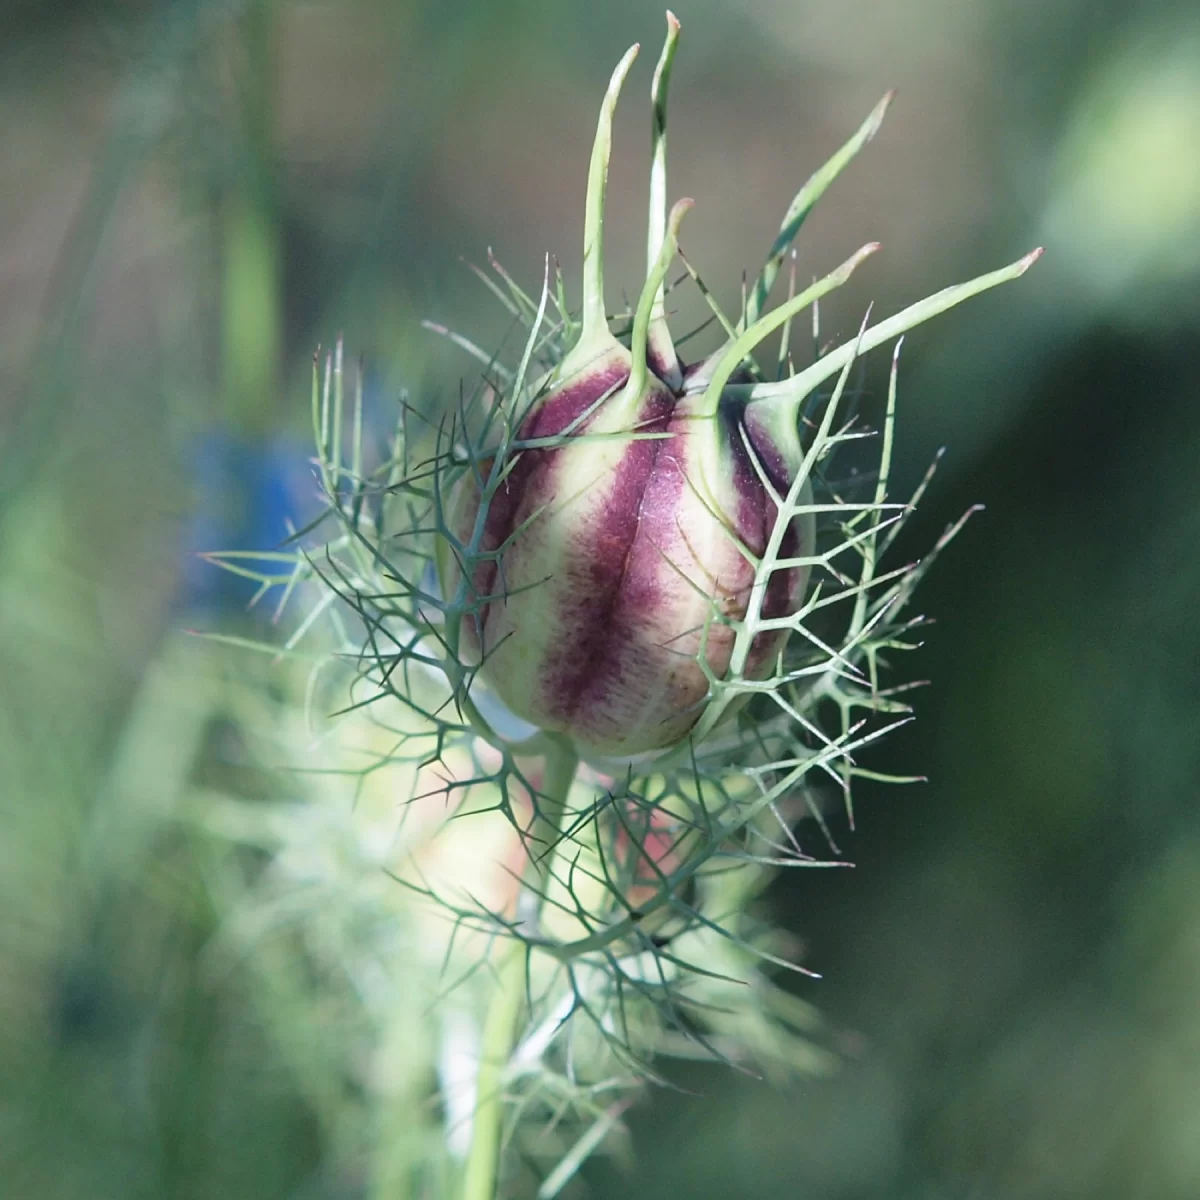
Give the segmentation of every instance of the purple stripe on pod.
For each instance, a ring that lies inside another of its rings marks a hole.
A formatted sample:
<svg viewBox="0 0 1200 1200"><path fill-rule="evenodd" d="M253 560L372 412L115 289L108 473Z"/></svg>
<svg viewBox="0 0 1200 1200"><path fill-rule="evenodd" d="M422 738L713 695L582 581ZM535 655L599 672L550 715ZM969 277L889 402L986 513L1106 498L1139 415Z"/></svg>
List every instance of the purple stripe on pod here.
<svg viewBox="0 0 1200 1200"><path fill-rule="evenodd" d="M553 490L551 480L557 452L553 447L521 450L503 483L491 497L480 550L490 554L503 545ZM559 436L587 413L606 394L623 385L629 374L627 356L609 355L594 370L578 375L541 399L525 419L517 435L518 442ZM482 601L502 598L507 586L498 560L488 559L480 562L473 573L472 582L475 597ZM457 536L464 541L469 540L481 498L472 481L464 481L464 496L455 515L454 525ZM476 655L482 652L475 622L467 622L465 628L470 648ZM487 646L486 628L491 604L479 620L485 631L483 645ZM590 423L590 418L581 423L581 429Z"/></svg>
<svg viewBox="0 0 1200 1200"><path fill-rule="evenodd" d="M570 539L562 585L565 602L545 655L546 669L538 702L568 727L581 723L620 736L621 715L630 694L641 694L655 671L623 611L653 612L659 597L659 571L645 568L634 548L657 481L656 466L670 440L645 437L628 442L613 473L602 504L595 510L600 518L589 528L563 530ZM672 394L660 387L651 391L639 413L635 428L644 433L665 433L676 400Z"/></svg>
<svg viewBox="0 0 1200 1200"><path fill-rule="evenodd" d="M627 352L619 348L543 400L523 423L519 440L563 436L561 445L523 450L490 503L483 544L486 552L505 546L499 560L478 564L473 581L484 610L482 648L476 636L473 652L490 652L488 675L492 686L517 714L547 729L569 733L583 750L608 755L638 754L674 744L699 720L709 690L705 666L718 678L727 676L737 631L754 591L754 557L762 557L776 521L776 506L759 471L779 493L788 487L788 451L777 446L768 425L746 422L744 410L721 407L715 420L695 415L700 396L678 396L653 375L635 416L598 402L621 387L630 372ZM796 568L774 572L767 585L762 617L786 615L801 601L809 572ZM787 638L784 632L756 638L745 668L750 678L766 674ZM810 537L802 520L787 530L781 554L793 557ZM475 489L455 525L465 536L479 508ZM632 431L670 436L588 442L588 434L618 435Z"/></svg>

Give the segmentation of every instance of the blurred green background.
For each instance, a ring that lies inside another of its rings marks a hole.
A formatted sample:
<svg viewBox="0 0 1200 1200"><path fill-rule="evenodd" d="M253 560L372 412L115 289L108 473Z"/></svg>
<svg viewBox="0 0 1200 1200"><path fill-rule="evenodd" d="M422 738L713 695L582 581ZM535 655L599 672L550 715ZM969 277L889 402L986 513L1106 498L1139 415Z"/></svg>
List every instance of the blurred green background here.
<svg viewBox="0 0 1200 1200"><path fill-rule="evenodd" d="M742 269L755 270L795 189L892 86L900 92L883 130L804 228L800 271L824 272L869 238L885 246L822 317L828 336L849 334L870 300L881 312L1047 244L1036 270L908 338L901 374L898 487L910 491L940 445L949 451L902 552L916 554L970 503L986 504L925 585L918 608L938 618L908 676L928 679L916 720L872 764L931 776L925 787L857 794L858 829L841 837L856 870L794 876L771 893L823 980L800 988L840 1030L843 1070L781 1090L719 1070L680 1069L631 1114L632 1161L590 1163L575 1195L914 1200L1200 1196L1200 341L1200 20L1190 3L980 0L680 0L683 39L672 85L670 194L697 197L683 246L727 308L736 306ZM331 1169L315 1112L237 978L213 969L204 863L171 819L184 784L268 791L287 786L244 755L224 691L237 662L181 637L184 626L244 628L246 595L189 557L192 548L274 545L306 501L307 378L312 350L344 330L381 412L405 389L431 403L454 396L471 362L419 326L441 320L491 346L505 322L458 259L496 256L531 288L549 250L577 285L583 182L597 103L612 65L633 39L657 53L663 12L635 1L7 2L0 54L0 1196L21 1200L85 1197L355 1197L367 1194L352 1172ZM642 269L650 65L641 62L619 112L610 188L609 299Z"/></svg>

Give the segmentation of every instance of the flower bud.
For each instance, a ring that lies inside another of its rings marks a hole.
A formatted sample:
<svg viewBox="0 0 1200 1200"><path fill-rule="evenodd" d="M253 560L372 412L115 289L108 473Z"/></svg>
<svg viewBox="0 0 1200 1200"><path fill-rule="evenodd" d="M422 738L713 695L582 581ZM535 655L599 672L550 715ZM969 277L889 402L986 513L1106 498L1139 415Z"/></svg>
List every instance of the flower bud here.
<svg viewBox="0 0 1200 1200"><path fill-rule="evenodd" d="M488 425L505 436L476 447L446 506L438 568L449 611L447 645L518 716L542 729L570 737L581 754L604 759L659 751L681 742L721 696L702 733L750 692L744 684L782 673L778 666L815 561L815 512L809 480L816 457L829 448L828 428L808 454L798 432L800 406L820 383L841 371L841 382L826 410L831 416L854 356L964 298L1022 272L1034 257L913 306L799 372L767 382L751 359L758 344L843 282L878 245L869 242L826 277L765 315L763 307L798 228L823 191L878 128L891 97L887 95L855 135L798 193L736 325L720 350L690 367L680 364L666 324L663 284L690 200L679 201L665 218L665 89L679 24L668 14L668 39L655 76L649 267L627 344L611 333L604 308L602 271L605 194L613 111L636 45L615 70L601 109L589 172L585 214L582 325L578 340L546 379L527 389L522 369ZM526 366L539 335L536 323L524 357Z"/></svg>
<svg viewBox="0 0 1200 1200"><path fill-rule="evenodd" d="M696 397L676 392L655 376L630 395L628 356L612 354L546 393L520 427L518 442L552 441L548 446L517 450L485 514L482 550L486 557L475 566L470 587L481 602L477 619L464 622L464 647L483 667L489 685L516 714L542 728L570 735L580 747L604 755L630 755L671 746L697 722L710 687L706 670L720 680L728 671L736 621L744 618L755 583L755 567L773 530L777 510L767 482L786 493L788 483L784 458L766 430L723 408L713 418L697 412ZM764 617L792 611L803 595L809 570L798 567L773 573L763 604ZM480 490L466 480L451 519L460 537L467 537L478 515ZM758 637L746 671L751 677L767 668L781 647L782 634ZM812 517L789 530L784 557L813 553ZM765 469L765 479L755 470L754 455Z"/></svg>
<svg viewBox="0 0 1200 1200"><path fill-rule="evenodd" d="M691 201L675 205L654 258L628 349L610 333L603 310L600 270L603 195L612 112L632 51L617 69L601 115L589 191L584 327L578 343L524 414L505 456L486 459L479 474L502 480L485 502L479 546L466 570L477 609L462 622L460 654L481 666L484 679L514 713L543 729L569 735L585 753L619 757L663 749L681 740L700 717L714 680L728 673L737 623L745 616L777 511L771 490L787 491L794 462L769 425L726 403L707 407L676 362L661 315L661 284L675 250L678 226ZM469 544L487 489L468 473L455 494L448 523L461 544ZM808 568L774 571L761 602L762 616L781 615L795 607L806 587ZM785 632L757 637L744 670L749 677L765 671L780 650ZM814 530L810 517L793 522L782 553L790 559L813 553ZM443 554L443 588L457 587L464 563Z"/></svg>

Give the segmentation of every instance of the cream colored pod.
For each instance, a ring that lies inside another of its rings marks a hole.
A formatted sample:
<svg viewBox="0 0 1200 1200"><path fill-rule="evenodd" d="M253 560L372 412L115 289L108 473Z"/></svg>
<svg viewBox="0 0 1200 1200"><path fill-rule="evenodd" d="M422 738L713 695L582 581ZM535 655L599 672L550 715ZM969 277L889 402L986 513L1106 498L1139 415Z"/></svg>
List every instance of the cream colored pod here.
<svg viewBox="0 0 1200 1200"><path fill-rule="evenodd" d="M467 593L471 612L461 623L457 652L516 715L545 731L567 735L583 755L619 758L676 745L696 725L712 693L711 681L725 679L732 667L738 626L753 605L760 619L786 616L803 600L815 538L813 513L801 511L786 522L774 553L797 564L762 573L759 566L778 525L779 501L805 469L796 426L796 409L754 412L724 392L720 358L686 368L675 355L663 312L663 279L675 255L679 225L692 201L677 203L659 234L627 347L611 333L603 308L601 277L603 195L613 106L636 47L614 73L600 121L589 190L584 317L578 340L552 375L530 389L500 446L481 446L475 470L465 472L449 497L447 522L456 540L439 555L443 594ZM755 636L736 666L742 676L755 679L768 670L783 648L786 629Z"/></svg>
<svg viewBox="0 0 1200 1200"><path fill-rule="evenodd" d="M582 752L621 757L670 747L684 737L703 713L711 676L722 680L730 669L736 628L755 596L756 568L774 528L777 509L770 490L788 491L788 463L768 433L723 408L707 417L692 395L675 391L651 372L640 387L631 387L627 352L622 351L570 378L540 398L517 434L520 442L550 441L544 448L522 449L497 469L505 476L486 510L481 548L486 558L473 568L470 587L480 604L476 618L464 621L462 650L512 712L542 729L568 735ZM792 613L802 600L810 569L804 565L776 571L764 589L759 612L767 619ZM480 490L468 476L454 498L450 522L464 540L479 516ZM757 638L742 669L750 679L769 669L786 635L779 632ZM813 517L797 517L785 534L780 551L791 559L813 555ZM456 587L456 571L449 570L443 586Z"/></svg>
<svg viewBox="0 0 1200 1200"><path fill-rule="evenodd" d="M604 206L613 112L637 46L616 67L602 105L590 166L585 210L583 316L560 362L541 379L526 380L547 293L520 369L465 452L469 462L444 472L438 562L451 653L516 715L542 731L567 736L582 757L606 761L664 750L713 725L743 702L755 681L786 676L781 657L798 624L817 550L812 480L817 462L837 440L826 423L806 448L800 433L801 413L823 381L841 375L822 416L832 417L854 357L978 292L1024 273L1040 250L1002 270L939 293L874 326L798 373L783 352L773 379L753 359L761 343L835 290L880 246L869 242L811 286L764 313L770 293L800 225L826 188L877 130L892 96L886 95L859 131L797 194L736 322L719 314L729 336L719 350L689 366L677 354L666 318L663 282L677 254L680 226L692 200L665 206L665 91L680 26L668 13L668 37L655 74L648 270L631 323L620 339L610 330L603 289Z"/></svg>

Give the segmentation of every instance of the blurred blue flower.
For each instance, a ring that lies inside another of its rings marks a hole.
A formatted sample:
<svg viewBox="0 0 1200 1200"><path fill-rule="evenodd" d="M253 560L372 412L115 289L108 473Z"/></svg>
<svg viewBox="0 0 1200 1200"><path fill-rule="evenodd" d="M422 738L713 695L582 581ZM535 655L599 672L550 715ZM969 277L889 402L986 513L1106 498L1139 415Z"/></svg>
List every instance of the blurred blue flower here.
<svg viewBox="0 0 1200 1200"><path fill-rule="evenodd" d="M199 555L207 551L268 551L280 548L292 534L318 515L321 504L315 481L311 445L301 438L281 434L256 441L230 429L212 429L197 440L190 461L196 500L185 533L185 558L178 604L187 610L223 613L245 609L259 585L215 566Z"/></svg>

